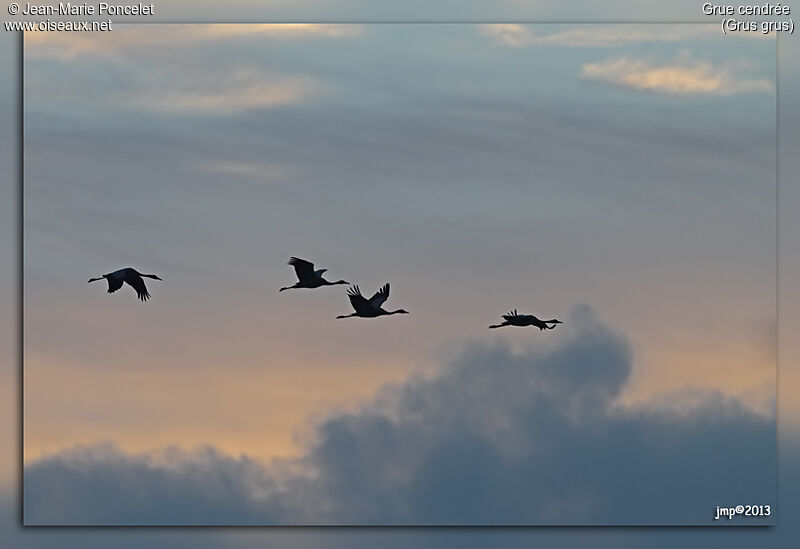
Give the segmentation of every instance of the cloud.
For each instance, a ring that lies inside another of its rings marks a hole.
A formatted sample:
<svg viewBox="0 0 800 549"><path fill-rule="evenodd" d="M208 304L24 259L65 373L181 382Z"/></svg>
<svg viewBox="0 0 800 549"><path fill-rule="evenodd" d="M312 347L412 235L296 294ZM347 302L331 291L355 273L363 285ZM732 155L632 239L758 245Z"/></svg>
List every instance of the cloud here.
<svg viewBox="0 0 800 549"><path fill-rule="evenodd" d="M189 48L205 42L216 42L259 37L282 40L293 39L323 39L353 37L359 36L363 31L363 26L352 24L310 24L302 23L260 24L219 24L129 25L115 25L111 33L76 33L29 31L24 34L24 53L26 58L37 59L54 59L66 61L85 56L105 58L115 58L132 51L139 54L143 51L164 52L164 48Z"/></svg>
<svg viewBox="0 0 800 549"><path fill-rule="evenodd" d="M555 26L558 30L544 33L535 31L533 26L517 24L486 24L479 27L480 33L502 45L512 47L523 47L535 45L573 47L615 47L628 44L654 42L675 42L700 38L718 37L720 33L718 25L600 25Z"/></svg>
<svg viewBox="0 0 800 549"><path fill-rule="evenodd" d="M384 389L358 410L336 414L318 425L315 440L301 459L262 465L246 457L233 458L210 449L130 455L107 446L72 449L28 464L25 474L25 520L27 524L198 524L639 524L712 523L715 507L739 501L775 504L775 422L718 393L692 393L689 398L674 398L678 406L623 408L615 401L632 374L632 355L626 340L603 324L587 306L579 306L551 339L517 352L499 338L492 344L472 344L437 376L413 379Z"/></svg>
<svg viewBox="0 0 800 549"><path fill-rule="evenodd" d="M30 67L45 66L47 57L61 62L51 70L59 72L71 61L72 80L56 77L62 85L56 90L31 78L26 81L26 97L39 104L68 106L69 110L94 112L97 108L126 109L159 113L214 115L248 112L302 103L321 95L324 87L319 77L299 72L292 64L248 54L273 51L269 42L234 44L230 41L257 38L283 40L306 36L323 38L355 35L359 29L350 25L280 24L253 25L214 24L210 25L145 25L123 26L111 33L88 33L91 37L66 36L62 33L32 32L25 35L25 58ZM229 48L245 47L247 54L237 53L220 61L219 56L230 50L220 46L220 40ZM73 80L82 82L77 86L69 85Z"/></svg>
<svg viewBox="0 0 800 549"><path fill-rule="evenodd" d="M247 457L236 458L224 455L211 448L200 448L190 452L172 448L152 454L127 454L107 444L72 448L36 466L25 480L26 512L32 507L30 524L109 524L119 521L129 524L148 524L171 523L192 524L239 523L244 524L261 522L265 511L254 506L261 490L272 486L263 467ZM69 508L81 510L64 512Z"/></svg>
<svg viewBox="0 0 800 549"><path fill-rule="evenodd" d="M357 24L333 24L311 23L282 23L278 24L219 24L209 25L209 29L204 29L203 35L212 38L235 36L262 35L279 38L324 37L335 38L360 36L363 31L363 25Z"/></svg>
<svg viewBox="0 0 800 549"><path fill-rule="evenodd" d="M772 528L493 528L476 529L448 528L365 529L361 528L302 528L214 529L198 528L160 529L140 528L128 529L106 528L23 528L18 524L17 491L0 488L0 536L8 547L23 547L31 549L57 547L66 549L123 548L247 548L279 547L284 548L367 548L418 547L442 549L452 548L517 547L540 545L554 548L588 546L598 549L609 548L617 549L646 547L655 549L723 547L732 549L753 547L774 548L790 547L800 532L797 521L784 520ZM793 513L800 498L800 438L795 432L781 431L781 488L779 504L782 514Z"/></svg>
<svg viewBox="0 0 800 549"><path fill-rule="evenodd" d="M743 64L725 64L716 66L707 61L692 59L688 52L682 52L672 62L665 64L654 64L645 60L623 57L610 59L596 63L583 64L581 74L583 78L644 91L663 93L671 95L703 95L726 96L742 93L757 92L774 93L774 83L766 78L756 78L746 77L736 73L747 66Z"/></svg>
<svg viewBox="0 0 800 549"><path fill-rule="evenodd" d="M144 76L136 83L137 89L130 92L118 93L111 98L111 102L124 107L159 112L189 114L225 114L290 105L305 101L321 92L320 86L314 78L301 75L281 75L268 72L255 67L239 66L228 69L227 74L194 73L174 71L157 71Z"/></svg>
<svg viewBox="0 0 800 549"><path fill-rule="evenodd" d="M207 162L192 166L197 170L236 176L251 177L262 179L285 178L290 176L292 171L289 167L273 163L259 163L235 161L216 161L212 162Z"/></svg>

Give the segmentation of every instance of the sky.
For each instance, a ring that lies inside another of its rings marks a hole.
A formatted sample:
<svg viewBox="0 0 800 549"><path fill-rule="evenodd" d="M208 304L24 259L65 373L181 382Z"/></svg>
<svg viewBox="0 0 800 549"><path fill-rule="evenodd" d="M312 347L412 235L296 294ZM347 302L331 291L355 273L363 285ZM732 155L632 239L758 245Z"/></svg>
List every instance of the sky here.
<svg viewBox="0 0 800 549"><path fill-rule="evenodd" d="M103 37L32 34L25 45L25 294L24 443L27 523L588 524L703 523L720 495L774 501L775 373L775 37L746 37L720 43L716 25L323 25L121 26ZM413 314L368 322L333 318L349 309L342 287L277 294L293 277L285 260L293 254L309 259L369 291L391 280L390 308L403 307ZM126 291L110 296L85 279L129 264L166 280L150 283L153 301L141 305ZM511 307L566 321L553 333L485 329ZM673 497L643 509L638 487L655 491L695 489L697 506L677 509ZM142 483L193 498L182 508L157 490L98 509L91 506ZM731 458L712 478L705 473L719 458L700 450L712 433ZM552 489L530 494L525 487L546 485L554 465L571 461Z"/></svg>
<svg viewBox="0 0 800 549"><path fill-rule="evenodd" d="M783 520L776 528L750 530L666 529L424 529L338 530L334 529L166 530L136 529L110 530L20 529L18 525L17 493L19 482L17 405L18 368L15 309L17 284L16 261L0 263L0 298L5 312L0 319L3 336L3 374L7 420L2 423L5 440L11 440L2 460L4 538L14 547L65 546L140 546L144 540L151 546L247 546L347 547L414 544L429 547L465 546L489 543L505 547L529 546L531 541L546 541L550 546L567 547L584 544L588 535L596 546L681 546L698 547L722 543L731 547L759 545L767 547L783 547L794 535L791 522ZM796 275L798 266L796 218L783 214L780 220L781 228L779 350L780 363L778 408L780 477L779 496L783 516L790 514L797 496L790 491L796 485L797 397L797 345L784 335L797 329ZM192 20L241 20L246 18L301 21L309 19L331 21L392 18L411 19L447 18L454 8L448 1L422 7L411 3L307 2L251 4L235 1L230 9L207 3L193 3ZM457 3L465 19L491 20L587 18L597 20L619 19L698 20L696 3L615 2L589 4L534 2ZM2 36L3 45L0 66L7 78L0 80L3 128L1 153L7 168L0 194L3 209L0 245L5 257L16 255L17 183L13 168L19 144L17 138L17 39L7 33ZM795 187L784 184L797 169L796 158L790 153L797 148L798 82L796 41L787 36L781 36L779 96L781 111L781 211L790 211L798 199ZM160 13L174 20L186 20L185 2L160 2Z"/></svg>

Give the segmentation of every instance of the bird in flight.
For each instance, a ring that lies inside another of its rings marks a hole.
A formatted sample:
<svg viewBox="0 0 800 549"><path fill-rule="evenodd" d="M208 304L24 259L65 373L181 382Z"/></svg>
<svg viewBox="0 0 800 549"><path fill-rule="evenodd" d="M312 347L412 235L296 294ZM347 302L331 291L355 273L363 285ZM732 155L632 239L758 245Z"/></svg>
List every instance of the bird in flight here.
<svg viewBox="0 0 800 549"><path fill-rule="evenodd" d="M489 328L499 328L505 326L516 326L520 327L533 326L538 327L541 331L549 329L554 329L556 325L562 323L562 322L556 319L546 320L542 320L533 315L518 314L516 309L502 316L505 322L495 325L490 325Z"/></svg>
<svg viewBox="0 0 800 549"><path fill-rule="evenodd" d="M150 274L142 274L132 268L128 267L94 278L89 279L89 283L100 280L106 279L108 283L108 293L113 293L120 289L124 283L130 285L136 292L139 299L145 301L151 297L146 287L143 277L145 277L161 281L162 280L159 276Z"/></svg>
<svg viewBox="0 0 800 549"><path fill-rule="evenodd" d="M352 286L348 291L348 296L355 313L347 315L338 315L337 319L353 317L371 318L396 314L410 314L406 310L400 309L393 311L388 311L382 308L383 303L389 298L390 285L387 283L368 300L362 295L358 286Z"/></svg>
<svg viewBox="0 0 800 549"><path fill-rule="evenodd" d="M293 286L288 286L280 288L279 292L290 289L305 288L316 288L328 285L349 284L349 282L342 280L331 282L323 278L323 274L328 270L324 269L314 270L314 263L295 257L291 257L288 264L294 267L298 280Z"/></svg>

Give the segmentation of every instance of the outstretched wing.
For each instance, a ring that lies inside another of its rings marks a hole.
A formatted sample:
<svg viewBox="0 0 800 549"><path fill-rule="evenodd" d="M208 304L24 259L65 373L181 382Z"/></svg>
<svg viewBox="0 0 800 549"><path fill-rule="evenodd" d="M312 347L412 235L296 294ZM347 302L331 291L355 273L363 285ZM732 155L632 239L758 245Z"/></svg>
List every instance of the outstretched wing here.
<svg viewBox="0 0 800 549"><path fill-rule="evenodd" d="M146 287L144 280L140 276L136 275L137 276L130 276L126 278L126 282L133 287L136 292L139 299L145 301L151 297Z"/></svg>
<svg viewBox="0 0 800 549"><path fill-rule="evenodd" d="M388 298L389 297L390 287L389 283L387 283L377 291L369 300L370 305L375 309L379 309Z"/></svg>
<svg viewBox="0 0 800 549"><path fill-rule="evenodd" d="M363 297L359 288L356 284L348 290L348 296L352 306L356 312L360 314L365 313L369 314L375 310L370 301Z"/></svg>
<svg viewBox="0 0 800 549"><path fill-rule="evenodd" d="M501 317L507 321L511 321L518 318L520 315L519 316L516 309L504 315Z"/></svg>
<svg viewBox="0 0 800 549"><path fill-rule="evenodd" d="M315 280L314 264L305 260L295 257L291 257L288 264L294 267L298 279L302 282L310 282Z"/></svg>
<svg viewBox="0 0 800 549"><path fill-rule="evenodd" d="M107 276L106 279L108 283L108 293L112 293L117 291L122 287L124 280L121 278L111 276Z"/></svg>

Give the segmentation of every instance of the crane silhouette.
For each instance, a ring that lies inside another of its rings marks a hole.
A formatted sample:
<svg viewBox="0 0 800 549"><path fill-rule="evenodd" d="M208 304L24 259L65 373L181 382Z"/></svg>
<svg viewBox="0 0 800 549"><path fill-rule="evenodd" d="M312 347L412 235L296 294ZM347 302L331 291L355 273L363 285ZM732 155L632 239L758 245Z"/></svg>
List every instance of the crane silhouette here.
<svg viewBox="0 0 800 549"><path fill-rule="evenodd" d="M328 285L350 284L348 281L342 280L331 282L323 278L323 274L328 270L324 269L314 270L314 263L295 257L291 257L288 264L294 267L298 280L294 285L280 288L279 292L290 289L306 288L310 289Z"/></svg>
<svg viewBox="0 0 800 549"><path fill-rule="evenodd" d="M538 327L541 331L549 329L554 329L556 324L561 324L562 322L556 319L546 320L542 320L533 315L519 314L516 309L502 316L505 322L495 325L490 325L489 328L498 328L506 326L515 326L522 327L533 326Z"/></svg>
<svg viewBox="0 0 800 549"><path fill-rule="evenodd" d="M161 281L162 280L159 276L150 274L142 274L132 268L128 267L94 278L89 279L89 283L100 280L106 279L108 283L108 293L113 293L120 289L125 282L129 285L136 291L138 297L141 301L145 301L151 297L144 282L143 277L149 278Z"/></svg>
<svg viewBox="0 0 800 549"><path fill-rule="evenodd" d="M368 300L362 295L358 286L352 286L348 291L348 296L355 313L347 315L340 315L335 318L339 319L353 317L372 318L380 316L385 316L397 314L410 314L406 310L400 309L393 311L388 311L382 308L383 303L389 298L390 285L387 283Z"/></svg>

